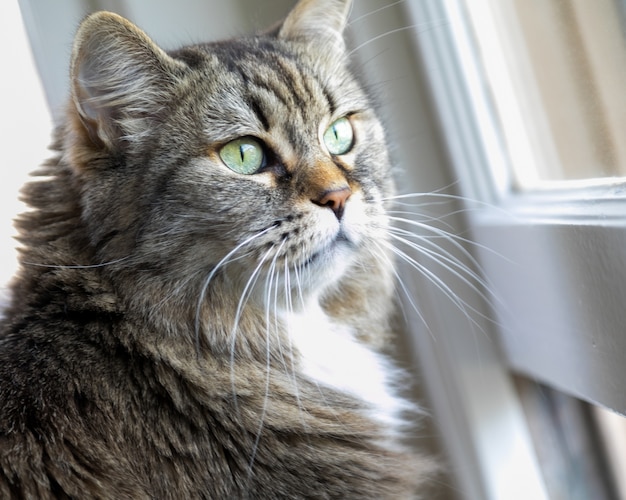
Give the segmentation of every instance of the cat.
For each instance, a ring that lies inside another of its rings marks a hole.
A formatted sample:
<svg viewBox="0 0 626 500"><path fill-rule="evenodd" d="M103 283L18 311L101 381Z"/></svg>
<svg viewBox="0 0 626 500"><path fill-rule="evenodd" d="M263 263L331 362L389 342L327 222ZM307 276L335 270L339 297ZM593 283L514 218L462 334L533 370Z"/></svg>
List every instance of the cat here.
<svg viewBox="0 0 626 500"><path fill-rule="evenodd" d="M100 12L87 16L78 29L71 57L71 93L64 122L55 133L56 156L37 173L42 178L27 185L22 194L32 209L17 219L21 245L20 270L12 284L12 301L2 322L0 337L0 498L345 498L416 498L437 467L404 444L404 434L419 410L397 393L403 377L387 356L393 342L394 278L393 256L389 248L389 203L395 191L383 128L368 97L351 72L343 34L350 8L349 0L300 0L279 25L259 35L185 47L167 54L137 27L114 13Z"/></svg>

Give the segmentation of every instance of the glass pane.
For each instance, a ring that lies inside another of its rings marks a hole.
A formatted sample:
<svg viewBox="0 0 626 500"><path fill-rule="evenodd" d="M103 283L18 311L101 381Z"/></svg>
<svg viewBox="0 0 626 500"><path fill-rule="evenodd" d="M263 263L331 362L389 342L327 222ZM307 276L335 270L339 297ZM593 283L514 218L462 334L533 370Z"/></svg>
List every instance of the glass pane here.
<svg viewBox="0 0 626 500"><path fill-rule="evenodd" d="M626 418L622 416L599 407L592 407L592 412L594 419L597 424L602 442L606 451L610 470L613 474L616 490L621 500L626 498L626 455Z"/></svg>
<svg viewBox="0 0 626 500"><path fill-rule="evenodd" d="M487 83L502 131L502 138L509 155L517 188L534 188L550 181L576 180L626 176L626 46L624 32L624 3L616 0L465 0L464 5L487 77Z"/></svg>
<svg viewBox="0 0 626 500"><path fill-rule="evenodd" d="M516 383L522 405L525 412L550 499L586 500L624 500L614 474L620 464L614 461L616 453L609 449L607 453L605 436L600 434L594 412L600 410L582 401L555 390L522 377L516 377Z"/></svg>

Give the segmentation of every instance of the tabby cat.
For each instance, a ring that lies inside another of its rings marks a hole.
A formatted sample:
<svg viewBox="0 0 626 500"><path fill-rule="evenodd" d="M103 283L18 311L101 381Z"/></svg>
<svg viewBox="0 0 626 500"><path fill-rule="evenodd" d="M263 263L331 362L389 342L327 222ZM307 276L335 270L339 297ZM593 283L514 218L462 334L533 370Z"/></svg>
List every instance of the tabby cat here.
<svg viewBox="0 0 626 500"><path fill-rule="evenodd" d="M384 354L390 343L394 269L388 246L388 204L394 190L383 131L367 97L351 73L342 34L350 7L349 0L301 0L278 27L264 34L163 52L137 27L115 14L102 12L89 16L78 29L71 60L71 97L64 122L55 135L56 156L39 173L41 179L26 186L23 194L32 209L17 220L22 245L20 270L12 285L12 303L4 315L0 337L0 498L223 499L250 498L413 498L433 467L403 444L403 434L416 409L395 393L400 376Z"/></svg>

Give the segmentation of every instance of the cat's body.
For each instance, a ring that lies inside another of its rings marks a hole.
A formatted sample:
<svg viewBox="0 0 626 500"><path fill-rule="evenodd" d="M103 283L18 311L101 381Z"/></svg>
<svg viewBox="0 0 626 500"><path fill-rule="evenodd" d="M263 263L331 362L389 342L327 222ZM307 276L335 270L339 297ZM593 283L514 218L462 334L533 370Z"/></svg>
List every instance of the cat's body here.
<svg viewBox="0 0 626 500"><path fill-rule="evenodd" d="M72 100L55 146L60 154L41 171L45 178L26 187L24 195L33 210L19 218L23 263L0 334L0 498L411 498L431 466L402 445L403 414L413 408L394 392L396 373L382 353L389 343L394 271L386 245L386 204L393 191L383 133L367 99L350 74L341 35L350 2L302 0L275 33L186 49L167 55L134 26L111 13L89 17L79 29L72 59ZM253 172L246 170L259 152L264 156Z"/></svg>

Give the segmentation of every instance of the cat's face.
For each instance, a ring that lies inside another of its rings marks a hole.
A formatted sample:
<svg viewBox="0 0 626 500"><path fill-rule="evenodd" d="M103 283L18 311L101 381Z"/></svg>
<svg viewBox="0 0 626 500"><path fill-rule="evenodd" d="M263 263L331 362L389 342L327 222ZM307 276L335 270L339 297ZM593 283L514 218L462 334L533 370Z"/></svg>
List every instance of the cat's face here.
<svg viewBox="0 0 626 500"><path fill-rule="evenodd" d="M242 290L254 282L263 283L276 279L275 294L290 290L318 293L337 282L350 266L358 266L364 255L382 253L377 243L386 236L385 199L391 195L392 185L382 129L363 92L350 74L343 44L333 35L323 42L302 34L298 20L289 18L279 34L191 47L166 55L129 23L111 15L103 15L80 33L74 57L76 114L73 159L83 186L84 214L102 261L125 259L125 265L142 270L141 279L163 279L184 286L206 282L218 265L220 276Z"/></svg>

